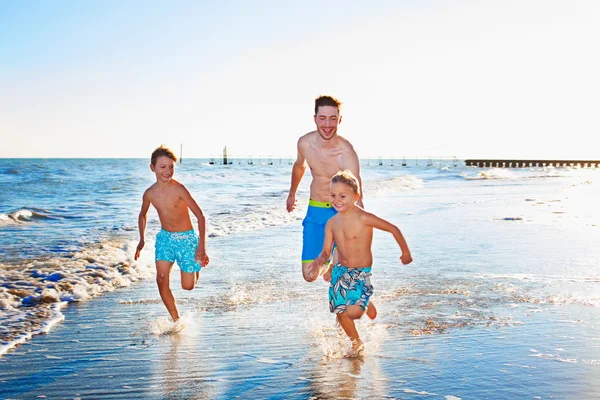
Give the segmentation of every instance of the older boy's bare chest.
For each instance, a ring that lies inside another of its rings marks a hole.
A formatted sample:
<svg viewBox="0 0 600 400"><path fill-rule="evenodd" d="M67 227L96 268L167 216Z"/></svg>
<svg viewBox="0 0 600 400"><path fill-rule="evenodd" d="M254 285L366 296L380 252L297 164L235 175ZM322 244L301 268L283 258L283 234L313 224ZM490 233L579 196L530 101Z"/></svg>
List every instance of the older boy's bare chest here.
<svg viewBox="0 0 600 400"><path fill-rule="evenodd" d="M175 194L173 190L165 190L163 191L157 191L152 195L151 201L154 207L160 212L177 212L179 208L181 208L183 202L180 197Z"/></svg>

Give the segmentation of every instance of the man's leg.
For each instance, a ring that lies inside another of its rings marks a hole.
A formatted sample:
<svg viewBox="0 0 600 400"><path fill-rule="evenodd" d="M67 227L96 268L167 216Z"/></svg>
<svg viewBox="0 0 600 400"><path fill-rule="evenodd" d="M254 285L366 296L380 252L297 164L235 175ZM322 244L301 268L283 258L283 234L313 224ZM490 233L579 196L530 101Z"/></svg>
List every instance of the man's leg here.
<svg viewBox="0 0 600 400"><path fill-rule="evenodd" d="M170 287L170 274L173 263L171 262L161 260L156 262L157 275L156 279L159 291L161 298L173 320L173 321L177 321L179 318L179 314L176 305L175 300Z"/></svg>

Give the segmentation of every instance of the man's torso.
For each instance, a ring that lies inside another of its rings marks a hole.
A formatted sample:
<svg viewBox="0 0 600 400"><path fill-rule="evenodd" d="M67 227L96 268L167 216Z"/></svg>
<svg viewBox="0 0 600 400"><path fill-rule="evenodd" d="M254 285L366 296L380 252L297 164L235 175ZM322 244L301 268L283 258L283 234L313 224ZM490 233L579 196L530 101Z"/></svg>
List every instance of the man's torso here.
<svg viewBox="0 0 600 400"><path fill-rule="evenodd" d="M308 165L311 170L312 178L310 189L310 197L314 200L326 202L330 201L330 183L331 177L341 170L352 168L352 161L356 156L354 151L345 139L337 137L334 146L324 148L318 145L317 139L318 135L316 132L312 132L305 136L305 140L302 145L303 155Z"/></svg>

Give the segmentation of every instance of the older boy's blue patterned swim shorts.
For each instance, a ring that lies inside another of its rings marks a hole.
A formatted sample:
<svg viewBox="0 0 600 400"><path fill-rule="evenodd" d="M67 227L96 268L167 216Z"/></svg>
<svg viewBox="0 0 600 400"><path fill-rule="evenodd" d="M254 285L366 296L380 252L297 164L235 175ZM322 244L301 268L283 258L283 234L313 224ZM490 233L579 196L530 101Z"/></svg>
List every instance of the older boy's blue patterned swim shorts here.
<svg viewBox="0 0 600 400"><path fill-rule="evenodd" d="M193 230L182 232L171 232L161 229L156 236L155 249L155 261L167 261L172 263L176 262L181 271L188 273L199 272L202 266L196 261L195 256L198 243L198 237Z"/></svg>
<svg viewBox="0 0 600 400"><path fill-rule="evenodd" d="M358 305L364 310L366 309L370 298L373 293L373 287L370 280L371 274L371 267L359 268L348 268L338 263L333 267L329 290L329 300L330 312L335 313L344 313L348 305Z"/></svg>

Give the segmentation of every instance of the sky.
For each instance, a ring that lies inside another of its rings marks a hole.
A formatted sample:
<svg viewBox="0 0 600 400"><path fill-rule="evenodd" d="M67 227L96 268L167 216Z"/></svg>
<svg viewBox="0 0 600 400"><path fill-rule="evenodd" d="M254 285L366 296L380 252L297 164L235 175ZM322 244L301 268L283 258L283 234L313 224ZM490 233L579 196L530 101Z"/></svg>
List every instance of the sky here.
<svg viewBox="0 0 600 400"><path fill-rule="evenodd" d="M338 132L352 142L360 157L444 157L471 158L600 159L600 151L589 142L600 134L600 2L596 0L475 0L307 1L295 2L256 0L154 1L0 0L0 157L124 157L145 158L162 143L190 158L219 156L226 145L231 156L274 157L295 156L298 137L314 129L314 99L321 94L336 96L343 102L342 119Z"/></svg>

